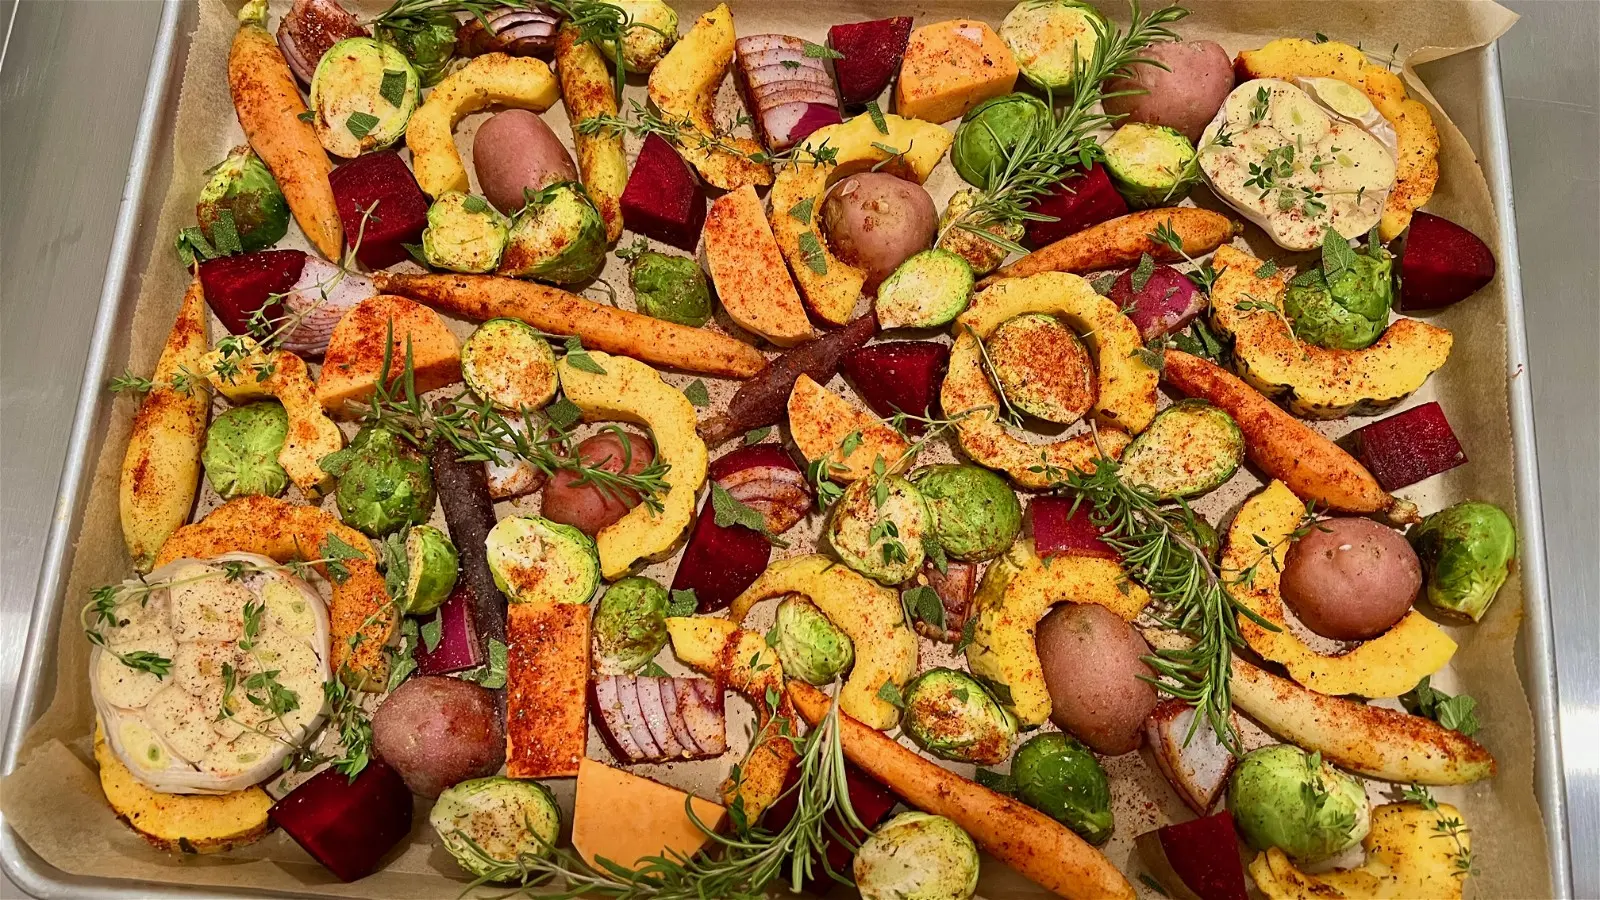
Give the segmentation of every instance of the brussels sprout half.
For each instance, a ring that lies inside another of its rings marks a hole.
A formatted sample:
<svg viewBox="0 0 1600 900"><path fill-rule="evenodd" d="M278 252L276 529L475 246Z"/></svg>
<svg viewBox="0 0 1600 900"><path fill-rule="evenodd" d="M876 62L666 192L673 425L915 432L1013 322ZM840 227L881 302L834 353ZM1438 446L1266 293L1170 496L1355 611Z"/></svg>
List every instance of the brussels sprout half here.
<svg viewBox="0 0 1600 900"><path fill-rule="evenodd" d="M459 23L453 15L446 13L435 13L422 19L419 28L393 29L379 25L375 33L379 40L398 47L415 68L424 87L432 87L442 80L455 56Z"/></svg>
<svg viewBox="0 0 1600 900"><path fill-rule="evenodd" d="M554 183L528 196L526 204L516 215L498 274L533 278L557 284L570 284L590 279L599 273L605 262L606 238L603 220L580 183L567 181Z"/></svg>
<svg viewBox="0 0 1600 900"><path fill-rule="evenodd" d="M1018 722L976 678L962 671L946 668L935 668L923 673L908 683L902 692L904 707L902 727L918 744L942 759L988 765L999 763L1007 757L1018 734Z"/></svg>
<svg viewBox="0 0 1600 900"><path fill-rule="evenodd" d="M932 516L921 493L905 479L897 476L860 479L847 488L836 504L825 530L829 544L848 567L884 585L898 585L908 580L920 569L926 556L922 537L930 529Z"/></svg>
<svg viewBox="0 0 1600 900"><path fill-rule="evenodd" d="M493 879L496 874L515 870L519 858L544 858L554 845L560 830L560 809L551 791L538 782L493 776L460 782L441 792L429 815L429 821L446 848L462 867L478 878Z"/></svg>
<svg viewBox="0 0 1600 900"><path fill-rule="evenodd" d="M446 534L439 529L428 525L416 525L406 534L405 551L407 570L407 581L405 593L405 613L415 615L425 614L435 611L448 597L455 585L459 572L459 563L457 550Z"/></svg>
<svg viewBox="0 0 1600 900"><path fill-rule="evenodd" d="M348 447L323 457L320 463L323 470L339 479L335 494L336 505L342 520L372 537L380 538L405 526L421 524L431 515L435 501L435 491L428 459L404 437L382 425L367 425L359 431Z"/></svg>
<svg viewBox="0 0 1600 900"><path fill-rule="evenodd" d="M1099 30L1106 27L1105 20L1090 6L1066 0L1051 2L1023 1L1013 8L1001 23L999 35L1011 49L1023 76L1039 88L1058 91L1072 86L1078 60L1088 61L1093 55L1099 38Z"/></svg>
<svg viewBox="0 0 1600 900"><path fill-rule="evenodd" d="M1148 428L1129 445L1120 462L1120 471L1128 482L1146 489L1162 500L1192 497L1215 489L1234 475L1244 456L1245 444L1241 429L1229 414L1205 401L1191 398L1173 404L1157 415Z"/></svg>
<svg viewBox="0 0 1600 900"><path fill-rule="evenodd" d="M647 250L641 238L633 250L619 250L618 255L630 260L630 279L638 311L655 318L691 327L700 327L710 320L712 313L711 292L704 272L694 259Z"/></svg>
<svg viewBox="0 0 1600 900"><path fill-rule="evenodd" d="M1029 94L1014 93L987 100L967 112L957 130L950 153L952 163L963 180L981 189L988 189L990 176L1004 169L1006 154L1047 118L1050 109L1043 101Z"/></svg>
<svg viewBox="0 0 1600 900"><path fill-rule="evenodd" d="M886 822L864 841L856 854L853 869L856 886L864 900L966 900L976 893L980 860L975 842L959 825L945 817L913 811L899 814Z"/></svg>
<svg viewBox="0 0 1600 900"><path fill-rule="evenodd" d="M971 465L944 464L925 467L912 473L910 479L926 500L933 516L933 531L945 553L952 558L972 562L994 558L1009 548L1021 529L1022 509L1016 495L1004 479L990 470Z"/></svg>
<svg viewBox="0 0 1600 900"><path fill-rule="evenodd" d="M630 675L639 672L655 657L668 640L665 618L669 603L669 594L666 588L653 580L642 576L629 576L607 587L598 604L592 624L594 668L599 675Z"/></svg>
<svg viewBox="0 0 1600 900"><path fill-rule="evenodd" d="M1106 167L1113 184L1134 209L1175 205L1199 178L1200 170L1194 163L1197 150L1187 137L1171 128L1143 123L1128 123L1119 128L1103 145Z"/></svg>
<svg viewBox="0 0 1600 900"><path fill-rule="evenodd" d="M628 72L638 74L649 73L677 40L678 18L676 11L662 0L609 0L609 5L620 8L628 15L630 24L623 36L622 47L622 58ZM613 65L617 64L615 45L602 41L596 44Z"/></svg>
<svg viewBox="0 0 1600 900"><path fill-rule="evenodd" d="M559 387L555 356L547 340L533 327L518 319L496 318L482 323L463 344L461 352L461 369L464 381L475 394L502 409L519 415L513 417L520 422L522 410L539 410L553 399Z"/></svg>
<svg viewBox="0 0 1600 900"><path fill-rule="evenodd" d="M1309 863L1327 859L1360 842L1369 829L1369 808L1364 786L1356 779L1342 774L1320 760L1320 754L1308 754L1293 745L1280 744L1253 750L1240 761L1231 776L1228 803L1237 827L1252 847L1262 851L1275 846L1300 862Z"/></svg>
<svg viewBox="0 0 1600 900"><path fill-rule="evenodd" d="M777 652L785 675L796 677L812 685L823 685L831 682L847 671L854 662L854 649L851 639L813 604L798 596L789 596L777 608L773 635Z"/></svg>
<svg viewBox="0 0 1600 900"><path fill-rule="evenodd" d="M276 402L264 401L228 410L217 417L208 428L202 460L207 480L224 500L247 495L279 496L286 490L289 480L286 471L277 461L287 439L288 419L286 411Z"/></svg>
<svg viewBox="0 0 1600 900"><path fill-rule="evenodd" d="M267 249L284 237L287 231L290 213L285 196L271 172L247 144L233 149L223 161L207 171L208 181L201 189L196 206L196 219L207 239L221 251L230 245L217 230L223 219L230 218L239 250L246 252Z"/></svg>
<svg viewBox="0 0 1600 900"><path fill-rule="evenodd" d="M486 537L487 560L496 583L512 602L588 603L600 583L599 557L594 542L579 529L535 516L519 516L500 520Z"/></svg>
<svg viewBox="0 0 1600 900"><path fill-rule="evenodd" d="M419 102L420 76L400 48L372 38L357 37L340 40L324 54L313 76L309 101L315 116L313 124L325 149L334 155L351 160L369 151L386 148L400 138Z"/></svg>
<svg viewBox="0 0 1600 900"><path fill-rule="evenodd" d="M464 273L485 273L493 271L499 263L508 241L508 230L505 220L483 198L451 190L439 196L430 207L427 214L427 225L422 235L423 254L428 266Z"/></svg>
<svg viewBox="0 0 1600 900"><path fill-rule="evenodd" d="M1108 778L1094 754L1076 739L1058 732L1035 735L1019 747L1012 761L1011 773L1019 799L1064 824L1091 843L1102 844L1111 836L1114 824Z"/></svg>
<svg viewBox="0 0 1600 900"><path fill-rule="evenodd" d="M932 328L948 324L966 309L973 293L974 275L972 268L965 258L949 250L931 249L916 253L900 264L880 286L874 304L881 328Z"/></svg>
<svg viewBox="0 0 1600 900"><path fill-rule="evenodd" d="M1496 505L1468 500L1427 516L1408 536L1422 563L1426 577L1424 595L1429 603L1442 611L1480 621L1508 576L1516 554L1517 534L1510 517Z"/></svg>

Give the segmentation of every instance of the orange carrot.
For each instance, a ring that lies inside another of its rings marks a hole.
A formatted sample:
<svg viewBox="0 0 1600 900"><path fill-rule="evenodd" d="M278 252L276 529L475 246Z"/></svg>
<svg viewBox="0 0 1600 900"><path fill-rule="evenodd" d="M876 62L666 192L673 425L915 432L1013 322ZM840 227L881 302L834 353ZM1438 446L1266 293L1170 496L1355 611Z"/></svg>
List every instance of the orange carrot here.
<svg viewBox="0 0 1600 900"><path fill-rule="evenodd" d="M1159 262L1180 262L1184 257L1150 236L1163 226L1170 228L1182 241L1184 252L1193 258L1209 253L1242 232L1242 226L1224 215L1196 208L1162 208L1137 212L1101 223L1070 235L1035 251L1002 268L978 284L982 288L1001 278L1021 277L1048 271L1059 271L1077 274L1133 266L1147 252Z"/></svg>

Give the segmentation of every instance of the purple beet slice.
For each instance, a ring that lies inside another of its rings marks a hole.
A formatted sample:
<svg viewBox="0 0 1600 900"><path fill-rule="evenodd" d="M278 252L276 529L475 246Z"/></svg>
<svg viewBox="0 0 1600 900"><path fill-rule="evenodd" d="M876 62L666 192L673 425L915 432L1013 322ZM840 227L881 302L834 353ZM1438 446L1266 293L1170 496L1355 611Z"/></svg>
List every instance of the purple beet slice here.
<svg viewBox="0 0 1600 900"><path fill-rule="evenodd" d="M357 260L369 270L383 269L412 257L403 245L419 243L425 226L429 203L410 170L395 150L364 155L336 168L329 177L348 247L355 247ZM363 213L370 208L371 212L363 226Z"/></svg>
<svg viewBox="0 0 1600 900"><path fill-rule="evenodd" d="M342 881L351 882L374 872L383 856L410 833L413 807L411 792L395 770L373 757L353 780L333 768L324 769L279 801L269 810L269 818Z"/></svg>
<svg viewBox="0 0 1600 900"><path fill-rule="evenodd" d="M706 217L707 203L706 197L692 171L670 144L658 135L648 134L620 200L624 222L628 229L690 252L695 250Z"/></svg>
<svg viewBox="0 0 1600 900"><path fill-rule="evenodd" d="M1413 216L1401 254L1400 271L1399 310L1406 311L1435 309L1448 306L1466 298L1490 282L1496 273L1496 260L1487 245L1470 231L1441 217L1417 211Z"/></svg>
<svg viewBox="0 0 1600 900"><path fill-rule="evenodd" d="M941 381L949 360L949 346L927 341L894 341L864 346L846 353L841 360L841 370L869 406L880 416L886 418L900 412L926 418L931 417ZM909 431L920 434L924 424L910 419L906 424Z"/></svg>
<svg viewBox="0 0 1600 900"><path fill-rule="evenodd" d="M286 314L281 303L268 303L270 296L285 294L297 283L308 255L300 250L284 249L259 251L240 255L214 258L199 263L198 272L207 303L231 334L242 335L249 332L249 320L256 311L264 308L264 315L268 321L280 319Z"/></svg>
<svg viewBox="0 0 1600 900"><path fill-rule="evenodd" d="M1141 340L1146 342L1184 329L1207 308L1208 299L1187 276L1170 266L1161 265L1154 268L1139 290L1134 289L1134 270L1124 271L1114 282L1108 295L1139 329Z"/></svg>
<svg viewBox="0 0 1600 900"><path fill-rule="evenodd" d="M908 43L913 21L910 16L834 25L828 31L828 44L844 58L834 59L834 71L842 102L847 105L862 105L878 97L898 71Z"/></svg>
<svg viewBox="0 0 1600 900"><path fill-rule="evenodd" d="M1352 433L1348 439L1354 456L1371 472L1386 491L1395 491L1466 463L1468 459L1438 403L1430 402L1366 425Z"/></svg>
<svg viewBox="0 0 1600 900"><path fill-rule="evenodd" d="M770 559L772 545L763 534L740 525L724 526L716 525L709 495L703 504L671 586L671 590L694 590L698 603L698 613L709 613L725 608L758 578Z"/></svg>
<svg viewBox="0 0 1600 900"><path fill-rule="evenodd" d="M1063 497L1039 496L1030 501L1025 518L1034 542L1035 551L1040 557L1073 556L1114 559L1120 558L1118 552L1102 540L1103 530L1092 522L1089 502L1079 503L1074 510L1074 499Z"/></svg>
<svg viewBox="0 0 1600 900"><path fill-rule="evenodd" d="M1041 247L1099 223L1128 214L1129 209L1125 200L1115 189L1104 166L1097 162L1089 169L1064 178L1051 192L1033 203L1029 211L1053 217L1055 221L1029 221L1026 225L1026 239L1033 247Z"/></svg>

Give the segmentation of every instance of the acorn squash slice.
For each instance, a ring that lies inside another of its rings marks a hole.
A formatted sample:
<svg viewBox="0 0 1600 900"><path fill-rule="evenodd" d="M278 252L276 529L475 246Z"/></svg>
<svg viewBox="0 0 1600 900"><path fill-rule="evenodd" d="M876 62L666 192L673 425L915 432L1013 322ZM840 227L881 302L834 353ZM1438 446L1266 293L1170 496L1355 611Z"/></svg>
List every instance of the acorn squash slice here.
<svg viewBox="0 0 1600 900"><path fill-rule="evenodd" d="M993 685L1003 686L999 697L1025 729L1041 725L1047 720L1052 709L1035 643L1036 624L1053 606L1065 602L1098 604L1131 623L1152 600L1146 589L1131 581L1116 560L1075 556L1039 558L1030 539L1016 542L1006 554L990 564L974 598L975 619L973 639L965 651L971 673Z"/></svg>
<svg viewBox="0 0 1600 900"><path fill-rule="evenodd" d="M106 798L116 815L158 849L174 853L206 854L223 852L257 841L269 831L268 812L274 801L258 786L219 795L159 793L138 780L109 747L101 724L97 719L94 737L94 755L99 768L99 780Z"/></svg>
<svg viewBox="0 0 1600 900"><path fill-rule="evenodd" d="M1219 272L1211 298L1211 320L1217 328L1234 338L1234 367L1241 377L1258 390L1282 403L1289 411L1304 418L1333 419L1352 414L1369 415L1393 406L1413 393L1446 361L1453 343L1451 332L1417 320L1402 318L1390 324L1378 341L1362 350L1327 349L1301 341L1293 333L1281 311L1288 278L1281 272L1258 278L1262 261L1226 245L1218 250L1213 260ZM1278 311L1260 308L1260 302L1271 303Z"/></svg>
<svg viewBox="0 0 1600 900"><path fill-rule="evenodd" d="M1003 279L976 294L970 306L953 325L955 340L946 377L941 389L941 403L946 415L953 418L966 413L956 428L961 449L977 463L1008 474L1021 488L1043 489L1061 476L1048 470L1088 470L1102 454L1118 458L1133 434L1143 431L1155 416L1159 372L1147 364L1138 352L1142 347L1137 327L1108 299L1100 296L1080 276L1050 271L1022 278ZM1030 312L1058 317L1081 335L1095 359L1097 399L1090 415L1100 427L1097 435L1087 432L1047 444L1030 443L1008 432L999 418L1000 399L984 369L979 339L988 339L1003 322Z"/></svg>
<svg viewBox="0 0 1600 900"><path fill-rule="evenodd" d="M1457 644L1423 614L1413 609L1387 632L1340 655L1319 654L1288 629L1280 588L1280 574L1294 533L1305 514L1305 504L1283 483L1275 480L1243 504L1229 530L1220 566L1230 593L1238 603L1281 629L1274 633L1241 614L1238 618L1240 633L1248 645L1265 659L1282 664L1295 681L1322 694L1376 698L1397 697L1446 665L1455 652Z"/></svg>

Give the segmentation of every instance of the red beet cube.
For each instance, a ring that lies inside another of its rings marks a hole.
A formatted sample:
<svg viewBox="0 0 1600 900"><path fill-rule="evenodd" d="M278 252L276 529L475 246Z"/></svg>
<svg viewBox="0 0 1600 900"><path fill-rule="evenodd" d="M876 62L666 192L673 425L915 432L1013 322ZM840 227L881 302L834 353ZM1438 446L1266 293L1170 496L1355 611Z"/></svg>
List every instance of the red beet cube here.
<svg viewBox="0 0 1600 900"><path fill-rule="evenodd" d="M1201 900L1248 900L1244 868L1231 814L1225 810L1212 815L1168 826L1140 836L1136 842L1140 857L1170 895L1176 898L1197 898Z"/></svg>
<svg viewBox="0 0 1600 900"><path fill-rule="evenodd" d="M621 198L623 218L627 228L690 252L695 250L706 217L707 200L692 170L666 140L651 133L646 138Z"/></svg>
<svg viewBox="0 0 1600 900"><path fill-rule="evenodd" d="M1408 311L1442 308L1466 298L1490 282L1496 273L1496 260L1487 245L1470 231L1441 217L1417 211L1411 221L1400 260L1399 310Z"/></svg>
<svg viewBox="0 0 1600 900"><path fill-rule="evenodd" d="M374 872L383 856L410 833L414 803L409 789L396 771L374 757L353 780L330 767L317 774L275 804L269 811L269 819L298 842L303 848L344 882L353 881Z"/></svg>
<svg viewBox="0 0 1600 900"><path fill-rule="evenodd" d="M348 246L356 247L357 260L368 269L381 269L412 258L403 245L419 243L425 226L429 203L410 170L395 151L383 151L362 156L336 168L329 177ZM362 216L367 209L372 209L363 229Z"/></svg>
<svg viewBox="0 0 1600 900"><path fill-rule="evenodd" d="M1071 175L1059 182L1051 193L1035 201L1030 208L1031 212L1054 217L1054 221L1030 221L1026 223L1026 238L1033 247L1041 247L1099 223L1128 214L1129 209L1125 200L1115 189L1104 166L1096 162L1089 170Z"/></svg>
<svg viewBox="0 0 1600 900"><path fill-rule="evenodd" d="M1395 491L1466 463L1468 459L1437 402L1431 402L1366 425L1352 433L1348 439L1352 453L1371 472L1386 491Z"/></svg>
<svg viewBox="0 0 1600 900"><path fill-rule="evenodd" d="M739 525L723 526L716 525L709 496L703 504L671 586L672 590L695 590L699 613L709 613L725 608L758 578L770 559L772 545L764 534Z"/></svg>
<svg viewBox="0 0 1600 900"><path fill-rule="evenodd" d="M259 251L240 255L214 258L199 263L199 276L207 303L231 334L242 335L249 332L248 323L253 314L264 307L264 315L269 321L283 317L285 313L281 303L268 301L273 294L285 294L300 278L307 254L297 249Z"/></svg>
<svg viewBox="0 0 1600 900"><path fill-rule="evenodd" d="M928 341L895 341L860 347L845 354L841 361L841 369L860 395L878 415L886 418L900 412L923 417L931 416L949 357L949 346ZM909 431L922 433L923 424L913 420L906 423Z"/></svg>
<svg viewBox="0 0 1600 900"><path fill-rule="evenodd" d="M899 801L886 787L853 764L846 762L845 767L847 790L852 809L860 820L869 830L874 829L885 820ZM763 821L764 827L775 831L781 829L792 819L797 807L797 795L789 790L798 780L798 770L791 768L784 785L785 793L769 808ZM825 830L827 865L836 873L848 875L855 855L850 847ZM827 893L835 882L822 871L815 871L805 886L808 893L819 895ZM830 814L828 822L831 828L843 833L848 827L834 814ZM867 836L863 832L853 835L858 842Z"/></svg>
<svg viewBox="0 0 1600 900"><path fill-rule="evenodd" d="M831 26L828 33L828 44L844 58L834 59L834 72L842 101L847 105L863 105L879 96L899 69L908 43L913 21L911 17L892 18Z"/></svg>
<svg viewBox="0 0 1600 900"><path fill-rule="evenodd" d="M1074 510L1074 500L1066 497L1039 496L1030 501L1026 515L1034 542L1035 551L1040 557L1075 556L1114 559L1120 558L1118 552L1102 540L1103 530L1094 524L1090 516L1091 506L1088 501L1082 501Z"/></svg>

